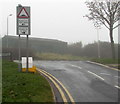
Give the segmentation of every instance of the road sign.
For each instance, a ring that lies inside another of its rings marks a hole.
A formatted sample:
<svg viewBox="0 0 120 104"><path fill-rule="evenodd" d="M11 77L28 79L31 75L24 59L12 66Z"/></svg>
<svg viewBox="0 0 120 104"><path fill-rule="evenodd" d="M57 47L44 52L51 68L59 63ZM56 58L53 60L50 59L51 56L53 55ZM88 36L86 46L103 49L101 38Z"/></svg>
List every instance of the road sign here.
<svg viewBox="0 0 120 104"><path fill-rule="evenodd" d="M28 19L18 19L18 25L21 26L28 26L29 24L29 23Z"/></svg>
<svg viewBox="0 0 120 104"><path fill-rule="evenodd" d="M26 6L22 7L24 6L17 6L17 35L30 35L30 7Z"/></svg>
<svg viewBox="0 0 120 104"><path fill-rule="evenodd" d="M28 27L19 27L19 34L26 35L28 34Z"/></svg>
<svg viewBox="0 0 120 104"><path fill-rule="evenodd" d="M29 52L28 43L29 45L28 40L28 35L30 35L30 7L26 6L19 5L18 7L17 5L17 35L19 35L19 70L20 72L20 62L21 58L20 60L21 55L20 54L21 54L20 49L20 35L26 35L27 36L26 45L26 51L27 49L26 54L27 57L26 64L27 62L26 67L26 71L28 72L29 65L27 64L29 63L28 60Z"/></svg>
<svg viewBox="0 0 120 104"><path fill-rule="evenodd" d="M17 16L19 18L29 18L28 12L26 10L24 6L20 11Z"/></svg>

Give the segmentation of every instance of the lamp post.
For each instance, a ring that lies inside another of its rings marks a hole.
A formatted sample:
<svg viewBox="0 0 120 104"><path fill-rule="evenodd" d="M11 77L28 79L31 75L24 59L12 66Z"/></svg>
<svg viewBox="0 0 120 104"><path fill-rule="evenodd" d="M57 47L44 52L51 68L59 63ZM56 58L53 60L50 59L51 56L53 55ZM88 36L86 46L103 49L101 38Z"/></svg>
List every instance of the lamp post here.
<svg viewBox="0 0 120 104"><path fill-rule="evenodd" d="M98 58L100 58L100 50L99 37L99 31L100 27L97 27L97 34L98 46Z"/></svg>
<svg viewBox="0 0 120 104"><path fill-rule="evenodd" d="M101 24L97 22L99 21L95 21L94 26L96 27L97 31L97 35L98 47L98 58L102 57L101 56L100 54L100 50L99 37L99 32L100 26Z"/></svg>
<svg viewBox="0 0 120 104"><path fill-rule="evenodd" d="M9 14L7 17L7 49L8 47L8 38L9 26L9 22L8 19L9 21L9 16L12 16L12 14Z"/></svg>

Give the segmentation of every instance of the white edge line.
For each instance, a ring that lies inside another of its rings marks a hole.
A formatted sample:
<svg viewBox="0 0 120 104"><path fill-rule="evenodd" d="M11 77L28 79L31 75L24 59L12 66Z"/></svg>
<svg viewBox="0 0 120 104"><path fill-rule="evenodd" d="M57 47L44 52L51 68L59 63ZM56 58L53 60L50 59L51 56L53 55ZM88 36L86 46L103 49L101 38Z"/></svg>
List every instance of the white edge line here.
<svg viewBox="0 0 120 104"><path fill-rule="evenodd" d="M119 90L120 88L120 87L116 85L114 87L118 88Z"/></svg>
<svg viewBox="0 0 120 104"><path fill-rule="evenodd" d="M106 80L104 79L98 75L90 71L87 72L97 77L102 80Z"/></svg>
<svg viewBox="0 0 120 104"><path fill-rule="evenodd" d="M82 69L82 67L70 64L71 66L76 67L80 69Z"/></svg>

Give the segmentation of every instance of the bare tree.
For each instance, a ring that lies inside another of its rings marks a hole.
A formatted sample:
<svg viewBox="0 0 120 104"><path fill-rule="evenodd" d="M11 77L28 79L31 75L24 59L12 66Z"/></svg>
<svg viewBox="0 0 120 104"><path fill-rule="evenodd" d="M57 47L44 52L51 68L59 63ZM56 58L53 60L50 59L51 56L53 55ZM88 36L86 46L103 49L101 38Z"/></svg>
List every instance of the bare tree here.
<svg viewBox="0 0 120 104"><path fill-rule="evenodd" d="M89 1L85 2L90 12L87 16L86 14L85 17L88 17L89 20L97 21L97 23L101 24L99 25L104 25L108 30L109 28L109 34L111 43L112 55L113 59L115 59L115 50L114 45L113 34L113 30L119 26L120 24L119 25L118 20L120 20L120 0L95 0L93 1Z"/></svg>

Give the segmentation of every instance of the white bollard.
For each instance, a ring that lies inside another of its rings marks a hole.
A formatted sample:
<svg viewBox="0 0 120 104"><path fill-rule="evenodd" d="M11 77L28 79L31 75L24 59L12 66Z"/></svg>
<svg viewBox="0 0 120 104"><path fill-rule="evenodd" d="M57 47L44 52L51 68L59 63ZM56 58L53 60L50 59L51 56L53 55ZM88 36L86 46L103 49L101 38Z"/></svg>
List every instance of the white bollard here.
<svg viewBox="0 0 120 104"><path fill-rule="evenodd" d="M33 58L32 57L28 57L28 66L29 72L36 72L36 68L37 67L33 66ZM25 72L27 67L27 58L26 57L22 57L22 71Z"/></svg>

